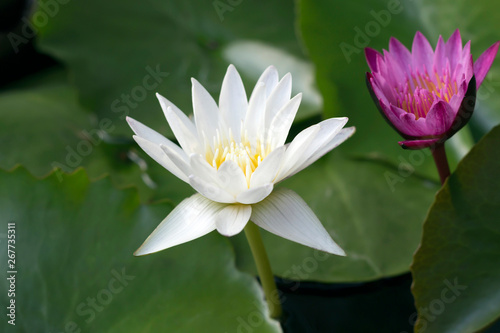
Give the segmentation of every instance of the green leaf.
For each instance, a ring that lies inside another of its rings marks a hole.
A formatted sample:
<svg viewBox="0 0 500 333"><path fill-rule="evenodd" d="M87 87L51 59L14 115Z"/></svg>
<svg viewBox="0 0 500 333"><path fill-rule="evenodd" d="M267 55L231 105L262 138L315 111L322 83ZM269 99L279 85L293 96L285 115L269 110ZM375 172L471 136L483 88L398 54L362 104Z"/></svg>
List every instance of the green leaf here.
<svg viewBox="0 0 500 333"><path fill-rule="evenodd" d="M442 333L475 332L488 325L500 316L500 267L497 262L500 255L500 182L498 178L500 147L500 126L497 126L478 143L461 162L438 194L425 222L421 246L415 254L412 270L414 278L413 291L420 317L415 328L417 332L437 332Z"/></svg>
<svg viewBox="0 0 500 333"><path fill-rule="evenodd" d="M82 130L91 128L91 121L89 115L76 104L76 93L64 81L64 74L60 70L56 73L50 72L46 74L38 85L31 82L21 88L13 89L0 93L0 116L2 120L0 124L0 139L3 144L0 161L0 168L9 169L19 163L27 165L29 170L39 177L47 174L58 164L67 164L66 158L68 153L67 148L75 150L81 140L86 149L88 141L79 136ZM69 161L73 169L80 165L82 158L76 151L74 158Z"/></svg>
<svg viewBox="0 0 500 333"><path fill-rule="evenodd" d="M309 280L327 282L343 282L371 280L400 274L409 270L412 256L420 240L422 224L427 210L420 207L427 207L432 203L433 195L438 188L437 184L416 176L409 171L400 174L397 169L390 169L384 164L370 160L354 160L345 158L339 152L335 152L284 182L282 186L293 189L308 203L333 238L347 253L346 257L328 255L263 232L274 273L279 276L295 280ZM238 236L234 239L238 254L237 261L241 268L252 273L253 269L250 255L244 246L244 239ZM423 151L414 151L424 155Z"/></svg>
<svg viewBox="0 0 500 333"><path fill-rule="evenodd" d="M139 332L215 332L236 331L246 324L262 332L282 332L278 324L264 317L266 312L260 288L253 278L235 269L232 249L224 238L214 233L192 242L147 257L133 257L132 253L174 206L167 202L141 206L136 190L115 190L107 177L91 184L83 170L70 175L63 175L62 183L54 173L44 180L36 180L24 169L18 168L11 173L0 171L1 250L2 271L0 285L2 292L0 299L4 317L0 325L2 332ZM11 275L7 271L7 233L15 236L15 264L15 285L16 327L9 326L5 316L6 308L11 299L6 292L11 286L7 279ZM8 232L7 223L15 223L15 232Z"/></svg>
<svg viewBox="0 0 500 333"><path fill-rule="evenodd" d="M145 201L152 197L172 198L177 203L193 192L187 187L179 186L183 183L152 160L138 148L131 137L127 140L112 140L109 135L115 127L116 123L99 120L92 114L78 104L75 89L68 84L65 71L57 69L45 72L21 81L0 94L0 139L3 145L0 155L0 168L9 170L20 163L37 177L42 177L58 167L56 174L62 181L61 174L71 172L83 166L91 179L97 179L109 173L114 183L120 187L135 186L139 188L142 200ZM143 171L130 159L132 155L144 166L149 167ZM151 177L154 184L162 184L153 190L144 181L145 176L147 182Z"/></svg>
<svg viewBox="0 0 500 333"><path fill-rule="evenodd" d="M115 0L109 1L90 0L85 2L72 1L60 6L57 14L41 30L40 48L64 62L72 74L83 105L89 109L95 111L100 119L112 119L116 127L112 134L130 136L130 130L123 120L127 114L149 126L156 125L156 130L162 133L171 133L154 93L159 92L189 114L192 110L190 77L196 78L218 99L221 82L229 62L238 63L241 72L255 78L254 72L260 72L278 58L276 52L294 61L280 64L281 75L293 70L300 78L301 72L293 66L297 63L304 63L299 45L295 36L293 2L289 0L272 1L243 1L229 3L225 1L170 1L152 0L144 2ZM249 46L255 56L249 62L237 56L241 53L241 41L259 41L261 47ZM318 101L311 96L309 106L301 112L304 116L317 113L320 107ZM306 77L312 77L310 65L307 70ZM262 47L267 50L274 49L271 53L260 52Z"/></svg>

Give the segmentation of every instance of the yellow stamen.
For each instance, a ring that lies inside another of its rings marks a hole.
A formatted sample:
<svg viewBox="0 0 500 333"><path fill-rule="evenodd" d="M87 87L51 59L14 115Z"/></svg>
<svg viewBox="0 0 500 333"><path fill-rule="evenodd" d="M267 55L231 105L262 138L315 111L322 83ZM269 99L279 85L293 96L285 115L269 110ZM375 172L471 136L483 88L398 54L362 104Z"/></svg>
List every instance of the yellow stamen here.
<svg viewBox="0 0 500 333"><path fill-rule="evenodd" d="M433 95L447 102L449 102L454 95L458 93L457 81L449 82L451 81L448 73L444 73L441 76L435 71L435 78L434 82L427 74L414 74L409 78L407 79L406 86L395 87L395 93L399 96L398 101L398 106L407 112L415 114L416 119L426 116L433 102ZM422 93L422 89L429 93Z"/></svg>
<svg viewBox="0 0 500 333"><path fill-rule="evenodd" d="M271 144L265 143L258 139L253 149L248 139L246 133L242 134L242 139L240 143L234 140L231 129L228 136L222 137L221 133L217 130L215 135L212 140L214 144L211 146L206 143L206 150L205 157L208 163L217 169L226 161L229 160L236 162L243 172L247 182L247 186L250 186L251 176L256 169L265 157L271 152L272 148Z"/></svg>

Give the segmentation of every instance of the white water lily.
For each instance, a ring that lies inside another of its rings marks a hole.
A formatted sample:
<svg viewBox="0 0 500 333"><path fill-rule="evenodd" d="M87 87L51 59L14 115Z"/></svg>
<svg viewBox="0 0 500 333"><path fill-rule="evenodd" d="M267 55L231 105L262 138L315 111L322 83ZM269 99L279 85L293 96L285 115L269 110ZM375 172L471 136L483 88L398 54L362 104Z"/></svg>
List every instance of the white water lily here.
<svg viewBox="0 0 500 333"><path fill-rule="evenodd" d="M198 81L192 78L192 93L194 113L194 122L168 100L157 93L163 111L180 147L150 128L131 118L126 118L135 134L134 138L141 148L156 161L176 176L193 187L198 193L182 201L160 224L134 254L143 255L155 252L196 239L214 230L226 236L232 236L241 232L249 220L264 229L279 236L316 249L339 255L345 255L344 251L333 241L314 213L296 193L287 189L273 190L275 184L297 173L343 142L354 133L354 127L343 128L348 118L333 118L325 120L302 131L287 145L285 141L301 101L301 93L291 98L291 75L287 74L280 81L275 67L268 67L261 76L248 101L242 81L234 66L230 65L223 81L218 105Z"/></svg>

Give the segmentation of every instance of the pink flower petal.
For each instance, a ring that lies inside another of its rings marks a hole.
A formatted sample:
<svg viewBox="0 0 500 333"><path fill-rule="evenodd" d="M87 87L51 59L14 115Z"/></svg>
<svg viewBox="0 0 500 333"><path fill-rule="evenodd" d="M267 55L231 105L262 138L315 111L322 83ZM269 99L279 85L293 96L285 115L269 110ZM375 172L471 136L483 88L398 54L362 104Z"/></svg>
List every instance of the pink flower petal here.
<svg viewBox="0 0 500 333"><path fill-rule="evenodd" d="M366 49L365 47L365 55L366 59L371 71L373 72L377 72L378 71L377 62L377 56L381 56L381 54L377 51L371 48L367 47Z"/></svg>
<svg viewBox="0 0 500 333"><path fill-rule="evenodd" d="M457 111L454 111L449 104L441 100L433 104L426 117L426 123L428 131L427 135L441 135L445 133L451 126L455 118Z"/></svg>
<svg viewBox="0 0 500 333"><path fill-rule="evenodd" d="M462 57L461 58L462 52L462 41L460 33L458 29L454 31L454 32L450 37L446 43L446 55L447 57L450 61L450 66L452 69L455 68L458 62Z"/></svg>
<svg viewBox="0 0 500 333"><path fill-rule="evenodd" d="M471 44L471 41L468 41L465 45L462 51L462 62L468 61L469 60Z"/></svg>
<svg viewBox="0 0 500 333"><path fill-rule="evenodd" d="M392 54L385 50L384 51L384 58L388 68L391 70L388 70L386 75L390 85L394 87L406 81L407 76L404 65L402 65L396 60Z"/></svg>
<svg viewBox="0 0 500 333"><path fill-rule="evenodd" d="M427 39L418 30L413 41L412 48L412 52L413 64L414 68L419 68L421 73L425 73L423 66L428 72L433 68L432 64L433 62L434 52L430 44Z"/></svg>
<svg viewBox="0 0 500 333"><path fill-rule="evenodd" d="M446 53L445 44L441 35L439 37L438 41L434 55L434 61L433 59L434 64L433 69L438 75L442 75L444 68L445 70L446 62Z"/></svg>
<svg viewBox="0 0 500 333"><path fill-rule="evenodd" d="M401 69L406 72L410 68L411 68L412 57L410 51L400 42L395 38L391 37L389 44L389 50L395 61L399 64Z"/></svg>
<svg viewBox="0 0 500 333"><path fill-rule="evenodd" d="M465 90L463 93L460 93L453 96L448 103L453 110L457 110L459 109L465 94ZM460 87L459 89L461 89Z"/></svg>
<svg viewBox="0 0 500 333"><path fill-rule="evenodd" d="M434 139L411 140L397 142L403 147L401 148L407 149L414 150L426 148L434 145L441 139L437 138L432 138Z"/></svg>
<svg viewBox="0 0 500 333"><path fill-rule="evenodd" d="M383 113L383 114L391 124L397 125L400 121L398 120L407 112L397 107L390 104L386 104L381 100L379 100L380 106L382 108L380 108ZM398 128L399 132L400 131L402 130Z"/></svg>
<svg viewBox="0 0 500 333"><path fill-rule="evenodd" d="M465 86L467 90L460 102L460 106L456 109L452 109L457 111L452 124L449 129L445 134L447 138L451 138L454 134L467 124L474 111L476 99L476 93L477 91L475 81L475 77L473 76L468 84L465 82L462 83L462 87Z"/></svg>
<svg viewBox="0 0 500 333"><path fill-rule="evenodd" d="M417 119L413 113L409 113L391 104L391 110L395 113L401 114L397 123L394 124L399 130L407 136L415 137L428 135L427 124L426 126L425 118L421 118Z"/></svg>
<svg viewBox="0 0 500 333"><path fill-rule="evenodd" d="M386 77L385 77L379 73L374 73L372 74L373 80L373 86L374 90L379 90L379 92L377 92L377 97L382 98L388 102L386 103L396 103L396 98L394 93L394 89L389 83ZM380 91L380 95L379 94Z"/></svg>
<svg viewBox="0 0 500 333"><path fill-rule="evenodd" d="M482 83L491 66L494 59L498 51L499 46L500 42L496 42L485 51L477 60L474 64L474 74L476 78L476 88L478 89Z"/></svg>

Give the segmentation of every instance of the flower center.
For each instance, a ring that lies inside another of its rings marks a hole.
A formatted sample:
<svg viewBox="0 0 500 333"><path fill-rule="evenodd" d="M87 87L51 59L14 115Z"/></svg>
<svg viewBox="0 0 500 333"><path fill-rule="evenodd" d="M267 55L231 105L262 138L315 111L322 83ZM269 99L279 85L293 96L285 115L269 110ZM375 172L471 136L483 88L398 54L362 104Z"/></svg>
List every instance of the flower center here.
<svg viewBox="0 0 500 333"><path fill-rule="evenodd" d="M395 88L397 99L397 106L409 113L413 113L418 120L421 116L425 118L435 100L440 99L449 102L454 95L458 93L457 82L450 79L449 70L444 69L441 77L436 71L434 80L427 74L413 73L411 77L406 82L403 87Z"/></svg>
<svg viewBox="0 0 500 333"><path fill-rule="evenodd" d="M208 163L217 169L226 161L229 160L236 162L243 172L249 187L250 181L252 174L262 161L270 152L270 145L260 144L260 139L253 148L245 135L240 142L235 141L230 130L229 137L222 140L218 130L217 132L217 136L213 138L213 145L207 144L205 157Z"/></svg>

